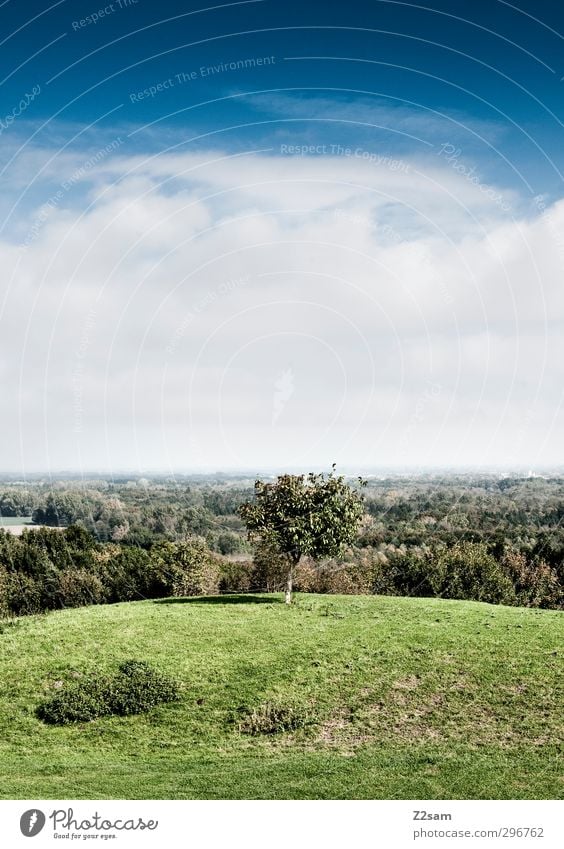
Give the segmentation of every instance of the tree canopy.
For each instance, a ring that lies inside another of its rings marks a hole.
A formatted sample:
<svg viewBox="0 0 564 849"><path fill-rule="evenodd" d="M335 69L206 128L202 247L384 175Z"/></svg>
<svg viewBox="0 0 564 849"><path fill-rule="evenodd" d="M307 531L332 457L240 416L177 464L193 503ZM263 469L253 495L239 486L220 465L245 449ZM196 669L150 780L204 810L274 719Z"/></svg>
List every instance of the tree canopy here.
<svg viewBox="0 0 564 849"><path fill-rule="evenodd" d="M245 523L250 541L265 542L288 559L288 573L286 593L286 603L291 602L293 572L303 555L307 555L315 559L334 556L354 540L364 509L363 497L358 489L354 489L346 483L344 477L336 475L334 465L329 475L310 473L306 476L286 474L279 476L275 482L267 483L257 479L254 489L254 500L242 505L239 512ZM359 477L359 484L363 486L363 482Z"/></svg>

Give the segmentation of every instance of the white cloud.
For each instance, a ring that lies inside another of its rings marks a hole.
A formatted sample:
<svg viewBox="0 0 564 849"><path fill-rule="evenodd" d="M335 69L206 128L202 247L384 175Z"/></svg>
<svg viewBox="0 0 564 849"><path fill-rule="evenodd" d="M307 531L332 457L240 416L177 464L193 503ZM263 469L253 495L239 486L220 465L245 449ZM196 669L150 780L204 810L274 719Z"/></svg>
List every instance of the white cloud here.
<svg viewBox="0 0 564 849"><path fill-rule="evenodd" d="M423 463L561 462L560 371L564 298L562 288L564 201L542 214L513 221L474 184L443 163L405 159L402 171L355 156L230 155L218 151L145 157L118 152L103 159L54 205L25 250L18 248L40 213L40 203L17 204L0 248L6 293L0 317L4 390L0 404L4 429L0 468L173 468L296 465ZM89 153L58 156L31 185L44 203ZM274 420L271 407L280 375L292 371L293 391ZM524 208L520 197L503 193L515 211ZM19 170L11 187L13 199L22 191Z"/></svg>

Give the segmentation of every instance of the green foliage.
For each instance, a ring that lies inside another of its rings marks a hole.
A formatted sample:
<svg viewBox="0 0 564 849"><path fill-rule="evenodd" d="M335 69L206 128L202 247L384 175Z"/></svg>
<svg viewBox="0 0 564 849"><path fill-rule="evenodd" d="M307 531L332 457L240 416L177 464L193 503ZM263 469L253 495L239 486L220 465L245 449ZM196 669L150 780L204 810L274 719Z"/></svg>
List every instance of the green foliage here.
<svg viewBox="0 0 564 849"><path fill-rule="evenodd" d="M555 572L544 563L534 563L513 552L507 552L501 560L494 557L484 544L461 542L450 548L443 546L433 548L380 550L352 547L346 550L342 557L323 560L317 563L308 558L303 558L295 572L294 589L303 592L337 594L376 594L452 598L537 607L561 607L563 599L562 587ZM284 576L279 563L267 548L258 551L255 557L255 575L271 575L271 586L257 583L257 588L273 590L279 589Z"/></svg>
<svg viewBox="0 0 564 849"><path fill-rule="evenodd" d="M119 668L119 674L115 676L108 690L108 701L110 712L117 715L124 716L146 712L158 704L176 701L179 697L179 688L175 681L153 669L149 664L143 661L130 660L121 664Z"/></svg>
<svg viewBox="0 0 564 849"><path fill-rule="evenodd" d="M240 592L281 589L287 584L291 556L277 548L276 533L255 534L254 566L244 564L243 553L249 550L244 523L234 512L251 494L253 481L237 478L196 476L182 480L45 481L0 485L0 515L15 526L11 518L35 513L35 519L61 525L73 522L65 531L48 528L25 530L20 538L0 530L0 616L13 616L75 606L150 598L185 592ZM371 478L363 492L367 511L357 535L336 554L303 555L293 572L294 588L309 592L415 595L465 594L468 598L484 597L476 583L489 582L488 597L510 599L509 591L491 585L491 562L482 560L481 573L467 544L484 545L513 585L514 605L560 608L564 605L564 479L451 475L447 476ZM220 560L218 585L212 571L197 577L199 553L193 551L194 534L199 534L209 549L235 560L241 552L241 561L235 564ZM166 543L190 545L192 555L164 553L158 549ZM473 578L463 575L467 566ZM462 552L447 557L449 550ZM310 483L302 477L300 487Z"/></svg>
<svg viewBox="0 0 564 849"><path fill-rule="evenodd" d="M458 542L484 542L497 560L508 546L523 554L531 564L544 563L564 580L564 478L533 478L513 477L500 480L497 475L449 475L371 478L365 490L366 517L358 541L359 546L379 550L381 546L414 549L425 547L452 546ZM31 479L26 483L0 484L0 517L33 516L36 522L63 526L73 524L87 530L96 542L118 542L148 550L154 543L162 541L180 542L194 535L205 536L210 548L225 554L235 554L245 545L243 524L236 514L239 506L249 498L253 483L250 479L215 476L194 476L171 480L156 477L149 480L63 480L46 482Z"/></svg>
<svg viewBox="0 0 564 849"><path fill-rule="evenodd" d="M107 590L99 576L85 569L70 569L58 571L54 595L56 599L55 607L76 607L104 603L109 600Z"/></svg>
<svg viewBox="0 0 564 849"><path fill-rule="evenodd" d="M371 594L371 574L365 563L366 557L355 557L354 552L350 549L343 558L333 558L317 563L308 558L302 561L296 571L295 587L299 591L333 594Z"/></svg>
<svg viewBox="0 0 564 849"><path fill-rule="evenodd" d="M140 548L112 543L108 543L104 545L97 545L92 552L92 567L99 576L106 590L108 602L115 602L157 597L159 593L155 572L151 558L150 552Z"/></svg>
<svg viewBox="0 0 564 849"><path fill-rule="evenodd" d="M502 604L512 604L516 601L514 588L510 579L501 566L489 552L484 544L466 543L459 543L452 548L440 553L434 560L430 562L428 579L434 594L445 598L460 599L470 599Z"/></svg>
<svg viewBox="0 0 564 849"><path fill-rule="evenodd" d="M519 600L514 585L505 565L497 561L484 544L462 542L450 548L442 546L432 549L391 550L386 552L354 548L349 549L343 558L324 561L318 565L307 561L302 563L296 573L296 588L308 592L351 594L377 593L391 595L433 597L473 600L501 604L517 604Z"/></svg>
<svg viewBox="0 0 564 849"><path fill-rule="evenodd" d="M221 554L226 555L238 554L244 550L244 543L240 536L233 532L223 532L225 533L220 533L217 539L217 549Z"/></svg>
<svg viewBox="0 0 564 849"><path fill-rule="evenodd" d="M179 696L178 684L155 670L147 662L131 660L120 664L118 673L110 677L99 673L86 675L63 688L50 698L42 702L36 710L37 717L48 724L62 725L75 722L87 722L104 716L113 715L125 716L147 712L156 705L177 700Z"/></svg>
<svg viewBox="0 0 564 849"><path fill-rule="evenodd" d="M199 538L188 539L183 542L155 544L149 551L114 543L97 544L84 529L73 526L63 531L46 528L29 531L18 537L0 530L0 615L26 615L61 608L178 595L214 594L218 592L220 562Z"/></svg>
<svg viewBox="0 0 564 849"><path fill-rule="evenodd" d="M124 542L131 545L148 548L157 541L181 541L188 536L200 535L210 539L210 547L222 551L224 547L231 548L233 554L245 543L240 520L234 515L238 506L246 497L246 492L220 480L213 489L203 480L196 487L169 481L80 481L66 480L50 483L36 482L25 489L18 485L0 487L0 517L16 517L31 516L34 524L60 527L81 525L99 542ZM232 533L236 535L232 538L224 537Z"/></svg>
<svg viewBox="0 0 564 849"><path fill-rule="evenodd" d="M255 484L255 500L241 506L240 514L246 524L250 540L266 542L288 558L291 563L297 564L303 554L315 558L337 556L345 544L350 544L354 539L364 511L363 500L360 493L346 484L344 477L335 475L333 470L326 478L324 474L294 475L281 475L273 484L257 480Z"/></svg>
<svg viewBox="0 0 564 849"><path fill-rule="evenodd" d="M512 581L515 591L517 604L530 607L562 607L564 603L564 587L560 580L556 569L552 568L543 560L536 562L529 561L524 554L509 547L504 553L502 560L502 565L508 577Z"/></svg>
<svg viewBox="0 0 564 849"><path fill-rule="evenodd" d="M0 567L0 590L2 594L0 605L4 614L16 616L33 614L43 612L43 600L41 586L38 581L22 572L17 572Z"/></svg>
<svg viewBox="0 0 564 849"><path fill-rule="evenodd" d="M106 690L107 682L102 678L92 676L79 683L76 682L59 691L55 695L39 704L36 711L37 718L48 724L61 725L74 722L87 722L110 713Z"/></svg>
<svg viewBox="0 0 564 849"><path fill-rule="evenodd" d="M220 568L220 574L219 591L222 593L245 592L262 588L256 581L255 569L252 561L222 561Z"/></svg>
<svg viewBox="0 0 564 849"><path fill-rule="evenodd" d="M217 594L219 589L220 567L220 562L209 550L203 540L196 538L182 543L165 543L155 546L151 549L151 558L155 571L155 583L157 594L161 596L179 596L210 595Z"/></svg>
<svg viewBox="0 0 564 849"><path fill-rule="evenodd" d="M286 582L288 569L288 564L287 557L275 548L274 543L268 539L257 540L255 547L253 560L254 568L254 579L257 589L269 592L279 591L283 588Z"/></svg>
<svg viewBox="0 0 564 849"><path fill-rule="evenodd" d="M38 493L26 488L16 487L0 491L0 516L5 517L31 516L38 502L39 498Z"/></svg>
<svg viewBox="0 0 564 849"><path fill-rule="evenodd" d="M334 465L331 472L326 478L323 474L295 475L286 474L279 476L275 483L255 482L255 499L240 506L239 513L246 525L249 540L286 558L286 604L291 603L295 569L304 555L316 559L338 555L346 544L350 544L355 537L364 509L362 495L347 484L343 476L336 476Z"/></svg>

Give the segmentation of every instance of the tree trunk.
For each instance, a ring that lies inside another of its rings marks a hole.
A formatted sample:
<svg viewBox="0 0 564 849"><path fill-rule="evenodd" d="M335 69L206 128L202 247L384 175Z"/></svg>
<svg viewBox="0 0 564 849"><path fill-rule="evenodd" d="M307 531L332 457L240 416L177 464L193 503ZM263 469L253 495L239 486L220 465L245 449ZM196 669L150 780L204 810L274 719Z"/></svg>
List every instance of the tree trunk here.
<svg viewBox="0 0 564 849"><path fill-rule="evenodd" d="M293 583L294 571L298 564L301 558L301 552L297 552L292 555L290 560L290 564L289 569L287 576L287 583L285 593L285 603L289 605L292 603L292 597Z"/></svg>
<svg viewBox="0 0 564 849"><path fill-rule="evenodd" d="M288 572L286 589L285 592L285 604L290 605L292 601L293 574L293 566L291 566Z"/></svg>

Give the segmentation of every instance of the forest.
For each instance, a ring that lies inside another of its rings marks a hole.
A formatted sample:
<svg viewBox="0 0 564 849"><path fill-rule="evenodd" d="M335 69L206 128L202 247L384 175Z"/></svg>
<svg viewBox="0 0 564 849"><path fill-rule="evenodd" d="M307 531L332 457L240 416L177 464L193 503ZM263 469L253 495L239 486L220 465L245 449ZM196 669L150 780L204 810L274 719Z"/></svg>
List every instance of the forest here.
<svg viewBox="0 0 564 849"><path fill-rule="evenodd" d="M6 614L34 613L49 609L171 595L280 590L284 568L279 554L266 545L250 546L239 509L252 498L254 479L227 475L199 476L170 479L163 477L84 480L79 479L4 481L0 486L0 521L19 518L32 524L20 537L0 529L0 609ZM564 596L564 478L457 474L369 477L363 490L365 513L354 543L336 557L316 562L306 557L298 565L295 590L305 592L426 596L469 599L521 606L562 608Z"/></svg>

